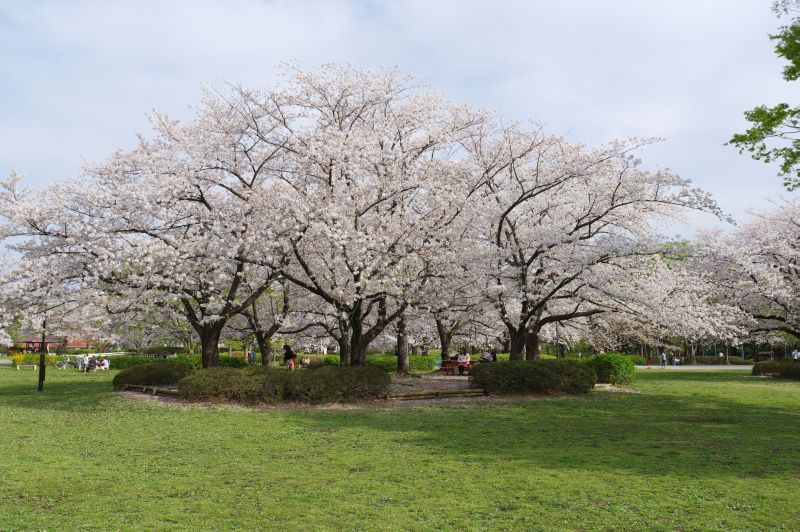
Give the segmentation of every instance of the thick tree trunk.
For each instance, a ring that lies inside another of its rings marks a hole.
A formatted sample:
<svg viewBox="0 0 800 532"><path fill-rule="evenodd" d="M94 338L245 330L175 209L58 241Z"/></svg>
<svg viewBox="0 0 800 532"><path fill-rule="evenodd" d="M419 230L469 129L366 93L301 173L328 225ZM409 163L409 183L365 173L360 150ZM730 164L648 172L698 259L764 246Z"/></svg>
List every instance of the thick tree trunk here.
<svg viewBox="0 0 800 532"><path fill-rule="evenodd" d="M338 323L338 335L336 338L339 348L340 366L350 366L351 362L350 349L350 327L348 321L342 318L339 318Z"/></svg>
<svg viewBox="0 0 800 532"><path fill-rule="evenodd" d="M437 318L435 321L440 342L441 352L440 356L442 360L449 360L449 353L451 345L452 336L447 330L442 321Z"/></svg>
<svg viewBox="0 0 800 532"><path fill-rule="evenodd" d="M409 353L408 336L404 316L401 315L397 328L397 344L396 348L397 360L397 372L401 374L409 372Z"/></svg>
<svg viewBox="0 0 800 532"><path fill-rule="evenodd" d="M263 331L257 330L255 333L256 342L259 350L261 354L261 366L269 366L270 360L270 350L271 336L265 335Z"/></svg>
<svg viewBox="0 0 800 532"><path fill-rule="evenodd" d="M345 335L338 339L340 362L340 366L349 366L351 362L350 353L350 345L348 337Z"/></svg>
<svg viewBox="0 0 800 532"><path fill-rule="evenodd" d="M525 359L529 361L538 360L540 353L539 330L528 330L525 339Z"/></svg>
<svg viewBox="0 0 800 532"><path fill-rule="evenodd" d="M351 332L350 337L350 366L365 366L365 356L366 346L363 345L363 319L361 315L362 307L361 302L357 302L354 306L350 319Z"/></svg>
<svg viewBox="0 0 800 532"><path fill-rule="evenodd" d="M510 352L510 341L507 335L504 335L500 340L501 348L502 352Z"/></svg>
<svg viewBox="0 0 800 532"><path fill-rule="evenodd" d="M696 363L696 351L697 347L695 343L693 342L689 342L688 345L688 361L690 365L695 365Z"/></svg>
<svg viewBox="0 0 800 532"><path fill-rule="evenodd" d="M222 330L222 325L213 325L205 327L200 335L202 364L204 368L214 367L219 364L219 341Z"/></svg>
<svg viewBox="0 0 800 532"><path fill-rule="evenodd" d="M510 361L523 361L523 354L525 350L526 338L526 334L525 330L509 329L509 357Z"/></svg>

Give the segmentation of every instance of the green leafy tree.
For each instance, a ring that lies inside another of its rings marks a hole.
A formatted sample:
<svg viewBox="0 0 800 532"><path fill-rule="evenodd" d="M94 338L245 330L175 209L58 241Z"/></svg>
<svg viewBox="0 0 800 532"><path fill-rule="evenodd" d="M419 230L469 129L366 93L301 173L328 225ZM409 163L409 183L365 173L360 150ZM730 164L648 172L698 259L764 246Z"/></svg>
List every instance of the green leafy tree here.
<svg viewBox="0 0 800 532"><path fill-rule="evenodd" d="M749 152L754 159L769 163L774 161L780 163L780 174L784 179L784 186L789 190L794 190L800 187L800 108L786 103L781 103L771 106L762 105L745 112L745 117L752 125L743 133L734 134L728 143L739 148L740 153ZM800 77L800 17L794 16L789 23L780 27L778 33L769 37L776 42L775 53L787 61L783 71L783 78L788 81L797 81ZM800 12L800 0L781 0L773 4L773 10L780 16L788 16Z"/></svg>

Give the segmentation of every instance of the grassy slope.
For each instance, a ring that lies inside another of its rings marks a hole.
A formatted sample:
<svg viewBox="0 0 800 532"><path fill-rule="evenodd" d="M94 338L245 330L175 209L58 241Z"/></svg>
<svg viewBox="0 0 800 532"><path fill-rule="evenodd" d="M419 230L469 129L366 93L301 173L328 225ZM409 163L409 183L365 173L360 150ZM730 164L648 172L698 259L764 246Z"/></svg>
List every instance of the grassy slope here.
<svg viewBox="0 0 800 532"><path fill-rule="evenodd" d="M87 375L51 370L44 395L35 393L35 374L0 368L0 530L94 528L98 529L299 528L327 529L424 528L472 529L603 528L793 528L800 519L796 500L800 483L800 384L753 378L736 372L712 373L645 371L636 385L642 394L597 393L588 398L566 398L494 404L336 410L257 411L219 407L171 408L110 396L109 375Z"/></svg>

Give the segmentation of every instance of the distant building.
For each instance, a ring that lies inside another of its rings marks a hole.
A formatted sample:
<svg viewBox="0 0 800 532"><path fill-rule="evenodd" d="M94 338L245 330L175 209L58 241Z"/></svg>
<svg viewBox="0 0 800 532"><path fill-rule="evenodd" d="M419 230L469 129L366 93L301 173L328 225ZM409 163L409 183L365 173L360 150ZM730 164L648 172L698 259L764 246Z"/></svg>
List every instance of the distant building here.
<svg viewBox="0 0 800 532"><path fill-rule="evenodd" d="M44 341L47 351L54 350L60 347L68 349L87 349L92 347L91 341L83 339L69 339L59 338L48 338L46 337ZM41 338L27 337L16 343L18 348L30 351L37 351L41 348L42 342Z"/></svg>

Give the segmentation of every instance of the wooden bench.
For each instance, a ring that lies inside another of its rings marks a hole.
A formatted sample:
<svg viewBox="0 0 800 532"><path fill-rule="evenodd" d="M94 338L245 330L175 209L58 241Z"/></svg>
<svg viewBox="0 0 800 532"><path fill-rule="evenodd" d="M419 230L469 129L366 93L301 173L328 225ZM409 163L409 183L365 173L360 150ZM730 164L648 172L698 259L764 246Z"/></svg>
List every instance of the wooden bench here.
<svg viewBox="0 0 800 532"><path fill-rule="evenodd" d="M29 368L28 367L33 369L35 372L38 366L35 364L21 364L16 366L16 369L19 370L24 367L27 368Z"/></svg>
<svg viewBox="0 0 800 532"><path fill-rule="evenodd" d="M458 360L443 360L441 366L441 371L449 374L454 375L458 368ZM468 364L466 370L468 371L474 366L481 362L478 360L471 360Z"/></svg>
<svg viewBox="0 0 800 532"><path fill-rule="evenodd" d="M458 367L458 362L455 360L443 360L441 364L441 371L450 375L454 375Z"/></svg>

